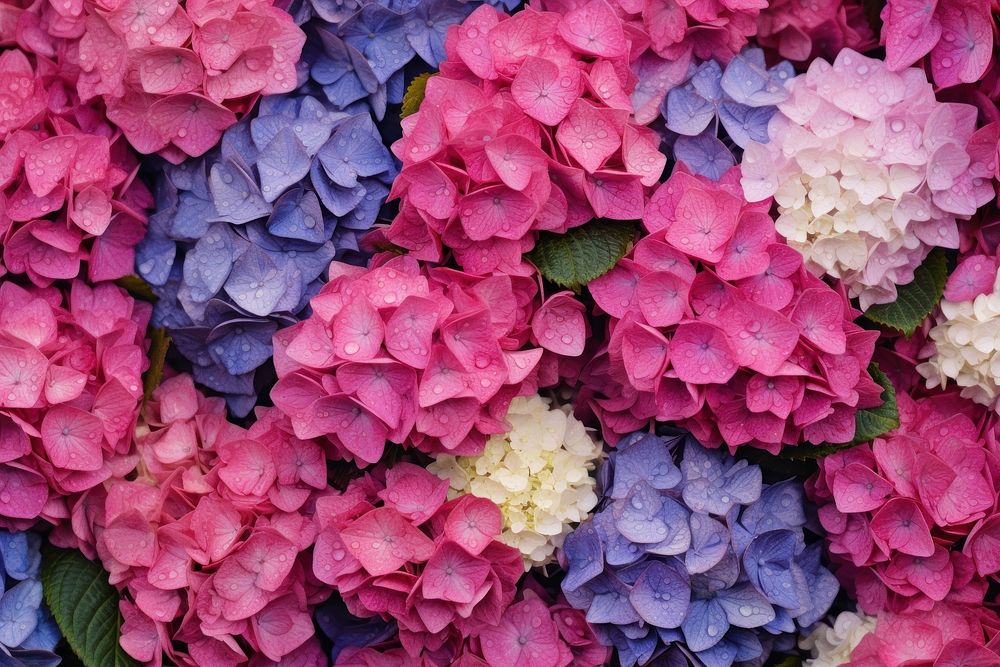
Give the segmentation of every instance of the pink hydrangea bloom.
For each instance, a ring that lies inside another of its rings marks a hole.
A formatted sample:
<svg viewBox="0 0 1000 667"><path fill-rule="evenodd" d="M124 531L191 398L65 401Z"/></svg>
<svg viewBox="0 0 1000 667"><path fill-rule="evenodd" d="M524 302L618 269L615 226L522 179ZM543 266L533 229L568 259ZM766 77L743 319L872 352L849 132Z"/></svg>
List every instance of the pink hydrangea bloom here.
<svg viewBox="0 0 1000 667"><path fill-rule="evenodd" d="M55 525L64 522L78 496L116 474L123 474L134 466L132 432L143 393L141 375L147 366L144 335L151 312L149 304L134 301L125 291L108 282L92 288L75 280L64 293L54 288L21 288L6 280L0 282L0 512L0 527L19 530L29 528L39 517Z"/></svg>
<svg viewBox="0 0 1000 667"><path fill-rule="evenodd" d="M0 265L0 276L7 272L27 275L34 284L45 287L57 280L73 279L81 274L81 263L86 262L86 277L93 282L118 278L130 273L134 260L134 246L145 235L145 210L154 204L148 189L136 178L138 163L124 139L104 120L101 105L81 103L64 71L44 57L30 58L16 48L0 53Z"/></svg>
<svg viewBox="0 0 1000 667"><path fill-rule="evenodd" d="M807 483L807 493L819 506L819 517L827 533L830 553L842 582L855 592L865 612L927 610L940 601L981 606L986 589L985 577L1000 572L997 544L1000 539L1000 518L995 514L997 493L994 480L1000 463L996 453L985 447L980 428L967 416L972 406L951 393L914 400L902 393L897 396L901 427L869 444L843 450L821 460L819 472Z"/></svg>
<svg viewBox="0 0 1000 667"><path fill-rule="evenodd" d="M445 503L448 485L424 469L407 462L354 479L342 494L320 498L315 505L319 532L313 557L313 573L317 579L336 588L353 614L360 617L378 616L398 622L400 648L396 645L344 650L338 658L337 665L461 665L543 667L574 665L589 667L605 664L610 651L599 644L583 613L560 601L555 605L529 577L526 587L518 591L516 585L523 572L520 552L499 542L503 519L497 506L488 500L467 495Z"/></svg>
<svg viewBox="0 0 1000 667"><path fill-rule="evenodd" d="M236 114L249 110L258 95L291 92L297 86L296 65L306 38L287 13L273 6L271 0L228 0L221 2L174 0L83 0L68 4L59 0L42 0L17 14L16 37L21 48L48 57L59 55L63 69L77 73L76 89L84 101L100 97L106 105L108 118L122 130L129 142L140 153L159 153L173 162L203 154L218 142L224 130L236 121Z"/></svg>
<svg viewBox="0 0 1000 667"><path fill-rule="evenodd" d="M178 665L271 665L323 655L313 638L312 607L330 594L309 575L308 552L315 540L314 507L317 498L327 489L326 461L320 445L295 438L277 410L263 409L249 431L226 421L225 402L220 398L206 398L196 391L191 377L183 374L164 381L147 405L137 442L138 464L135 475L118 475L73 510L72 536L65 531L53 540L65 543L74 539L84 550L93 545L112 581L127 597L120 603L125 620L120 641L123 648L137 660L158 665L167 657Z"/></svg>
<svg viewBox="0 0 1000 667"><path fill-rule="evenodd" d="M809 270L841 279L865 311L870 305L895 301L898 287L913 281L913 273L933 247L957 248L959 244L958 220L966 220L995 195L991 180L997 164L972 138L976 129L977 108L966 104L938 102L922 70L910 68L895 74L882 62L844 48L832 65L823 59L813 60L807 72L788 82L789 96L769 124L769 144L749 143L744 154L742 184L748 200L760 201L773 196L778 205L777 231L804 256Z"/></svg>
<svg viewBox="0 0 1000 667"><path fill-rule="evenodd" d="M1000 655L995 639L1000 621L995 613L981 606L936 602L927 610L916 610L900 613L884 612L880 614L874 631L866 636L854 650L846 667L900 667L904 665L925 665L935 667L958 667L962 665L1000 665Z"/></svg>
<svg viewBox="0 0 1000 667"><path fill-rule="evenodd" d="M979 81L995 61L993 53L994 35L1000 8L989 0L888 0L882 10L882 43L886 49L886 64L892 71L900 71L916 63L929 54L930 70L937 85L943 87Z"/></svg>
<svg viewBox="0 0 1000 667"><path fill-rule="evenodd" d="M515 276L480 277L445 268L427 268L412 257L386 253L375 257L367 270L335 262L330 269L331 280L312 300L313 316L275 335L275 363L280 379L270 393L275 405L289 416L297 435L304 438L325 437L333 456L368 464L380 460L386 439L431 453L480 454L489 435L508 431L504 418L511 399L557 382L556 364L542 358L547 348L555 354L581 354L588 329L581 309L566 301L566 293L555 294L539 305L538 286L531 278Z"/></svg>
<svg viewBox="0 0 1000 667"><path fill-rule="evenodd" d="M658 149L660 138L655 132L629 120L632 106L628 97L636 80L628 68L631 39L616 12L603 0L594 0L567 15L527 9L510 16L481 5L463 24L449 29L446 45L448 57L428 83L419 112L403 119L403 137L391 147L404 164L389 196L400 199L400 211L386 233L387 239L422 260L441 262L444 244L464 271L477 274L497 272L528 276L533 270L521 257L534 246L538 231L563 232L596 217L618 220L640 219L651 187L657 182L667 159Z"/></svg>
<svg viewBox="0 0 1000 667"><path fill-rule="evenodd" d="M867 21L862 3L856 0L777 0L770 2L758 16L756 41L763 47L790 61L807 62L814 58L821 57L832 59L845 47L861 52L867 51L875 45L875 38Z"/></svg>
<svg viewBox="0 0 1000 667"><path fill-rule="evenodd" d="M609 441L646 426L651 420L672 421L692 431L701 442L717 447L724 442L732 449L747 444L775 452L787 444L850 441L854 435L856 410L879 404L881 390L866 372L878 333L864 331L852 322L855 313L846 298L803 269L800 255L777 239L766 203L748 204L741 195L736 167L717 182L691 175L680 167L653 195L644 222L649 234L609 272L588 285L599 308L610 316L608 343L583 372L584 389Z"/></svg>

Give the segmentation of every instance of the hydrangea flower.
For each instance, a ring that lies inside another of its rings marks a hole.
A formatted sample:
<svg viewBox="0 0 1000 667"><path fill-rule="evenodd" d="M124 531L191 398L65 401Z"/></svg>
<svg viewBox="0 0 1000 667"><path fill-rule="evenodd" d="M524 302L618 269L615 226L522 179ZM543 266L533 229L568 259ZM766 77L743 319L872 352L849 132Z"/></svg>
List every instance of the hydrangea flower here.
<svg viewBox="0 0 1000 667"><path fill-rule="evenodd" d="M923 611L912 611L900 614L885 612L879 614L873 631L864 636L845 664L851 667L900 667L917 664L935 667L948 667L954 665L994 665L1000 662L994 640L1000 620L994 612L981 606L960 605L937 601L930 609Z"/></svg>
<svg viewBox="0 0 1000 667"><path fill-rule="evenodd" d="M810 651L812 657L803 662L806 667L836 667L849 663L854 650L868 634L875 630L877 618L860 612L844 611L837 615L832 624L821 622L807 635L800 638L798 644L801 649Z"/></svg>
<svg viewBox="0 0 1000 667"><path fill-rule="evenodd" d="M388 106L402 103L406 81L406 71L423 68L436 69L445 56L444 44L448 27L463 21L479 3L475 1L439 0L296 0L289 9L307 35L299 77L307 81L300 89L325 98L337 109L353 112L371 111L377 119L382 120Z"/></svg>
<svg viewBox="0 0 1000 667"><path fill-rule="evenodd" d="M973 254L963 259L949 278L931 329L928 334L929 343L923 355L927 360L916 366L916 370L924 377L928 388L946 387L950 380L961 388L961 395L985 406L996 409L1000 386L1000 277L997 257L983 254Z"/></svg>
<svg viewBox="0 0 1000 667"><path fill-rule="evenodd" d="M343 653L345 660L357 651L370 646L377 646L388 642L398 634L398 629L394 620L373 616L365 618L359 618L351 614L344 602L339 596L333 596L315 610L315 622L323 633L330 641L332 645L330 656L332 664L340 664L340 657Z"/></svg>
<svg viewBox="0 0 1000 667"><path fill-rule="evenodd" d="M823 59L813 60L808 71L787 83L791 98L778 104L780 112L769 124L770 143L751 142L744 151L742 186L749 201L762 201L773 195L778 205L777 231L802 253L811 272L842 279L853 297L859 298L862 309L896 300L898 286L913 281L913 272L933 247L957 248L959 240L956 220L966 219L994 196L990 179L996 163L979 161L968 146L976 125L976 109L970 105L937 102L923 72L914 68L895 74L883 63L845 48L831 65Z"/></svg>
<svg viewBox="0 0 1000 667"><path fill-rule="evenodd" d="M113 583L124 593L119 606L125 618L119 643L136 660L158 663L168 657L175 665L221 665L270 664L300 658L323 659L322 650L313 638L312 607L329 593L308 576L308 551L315 540L314 501L327 488L325 459L320 445L293 437L275 410L262 410L250 431L227 422L222 398L206 398L196 391L191 377L183 374L164 381L145 408L143 426L137 439L138 465L135 475L119 476L95 490L72 511L73 534L56 535L62 543L74 538L85 551L94 547Z"/></svg>
<svg viewBox="0 0 1000 667"><path fill-rule="evenodd" d="M391 147L404 165L389 197L400 199L400 211L386 232L387 239L423 261L440 262L444 257L443 244L463 271L482 275L499 272L526 276L534 271L521 257L533 247L539 231L563 232L596 217L618 220L638 220L644 209L649 187L656 183L665 165L657 133L630 121L632 76L615 65L628 55L630 41L619 18L604 0L594 0L566 15L529 9L509 16L485 5L476 9L460 27L452 29L446 42L447 59L429 80L419 112L403 119L403 137Z"/></svg>
<svg viewBox="0 0 1000 667"><path fill-rule="evenodd" d="M881 41L886 51L886 65L893 71L901 71L919 61L929 54L930 68L937 86L944 87L978 82L995 62L993 50L998 8L987 0L940 0L936 2L922 2L914 0L888 0L881 12L882 22Z"/></svg>
<svg viewBox="0 0 1000 667"><path fill-rule="evenodd" d="M984 577L1000 571L1000 559L996 557L997 522L993 514L997 495L994 479L995 454L985 448L977 426L968 416L968 403L947 394L913 400L905 394L897 395L901 426L875 442L834 453L820 461L820 471L806 484L806 490L819 507L819 518L827 532L828 548L842 583L855 592L861 608L871 614L886 608L891 611L926 610L939 601L981 605L987 588Z"/></svg>
<svg viewBox="0 0 1000 667"><path fill-rule="evenodd" d="M43 539L36 533L15 533L0 529L0 650L4 663L12 666L55 667L62 660L54 652L61 637L59 629L43 601L43 592L39 574L41 559L40 547Z"/></svg>
<svg viewBox="0 0 1000 667"><path fill-rule="evenodd" d="M757 21L756 42L768 51L788 60L805 64L815 58L834 59L841 50L846 48L865 53L877 43L866 17L863 3L857 0L812 0L805 2L794 0L771 0L766 8L762 9Z"/></svg>
<svg viewBox="0 0 1000 667"><path fill-rule="evenodd" d="M480 634L495 625L514 599L517 581L524 572L521 552L498 541L503 521L499 509L489 500L468 495L446 502L447 484L424 469L411 463L399 463L387 470L381 469L351 481L344 493L327 495L315 501L319 532L313 557L313 575L339 592L351 613L361 618L376 615L397 620L401 644L412 657L424 651L456 652L466 637Z"/></svg>
<svg viewBox="0 0 1000 667"><path fill-rule="evenodd" d="M387 440L426 452L467 456L480 454L489 436L509 431L503 420L511 399L557 382L556 366L540 362L544 349L530 343L540 339L558 350L566 350L545 337L547 314L560 314L562 335L575 344L572 353L582 354L586 328L581 307L567 302L566 292L552 295L536 309L538 286L531 278L514 276L478 277L445 268L427 268L412 257L385 253L375 256L367 270L336 262L330 268L331 281L312 299L313 316L276 334L275 365L280 379L270 393L275 406L290 416L296 434L303 438L324 437L331 456L366 465L380 460Z"/></svg>
<svg viewBox="0 0 1000 667"><path fill-rule="evenodd" d="M651 420L676 422L709 446L728 445L731 450L746 444L775 452L786 444L850 441L854 435L856 410L880 404L881 389L866 372L878 333L863 330L852 321L856 314L845 297L802 268L801 255L776 239L767 203L749 204L742 199L736 168L715 182L678 168L652 197L643 222L649 233L610 271L587 286L599 309L609 316L607 340L581 374L584 390L578 401L587 401L602 423L604 438L613 443L623 434L645 427Z"/></svg>
<svg viewBox="0 0 1000 667"><path fill-rule="evenodd" d="M693 173L717 180L736 163L732 150L718 137L720 123L730 141L742 149L751 141L768 143L768 123L777 110L776 105L789 97L783 83L796 75L790 63L783 61L770 68L766 66L763 49L747 47L724 66L715 60L706 61L695 68L685 83L670 90L663 102L662 111L667 127L672 133L674 159L684 163Z"/></svg>
<svg viewBox="0 0 1000 667"><path fill-rule="evenodd" d="M0 281L0 492L0 527L21 530L30 527L39 517L57 525L69 516L69 504L81 493L131 469L133 462L132 432L143 393L141 374L147 367L144 337L150 314L149 304L134 301L124 290L107 282L92 288L76 280L63 292L53 287L25 289L5 280Z"/></svg>
<svg viewBox="0 0 1000 667"><path fill-rule="evenodd" d="M536 395L528 398L518 396L511 403L506 416L510 429L507 433L493 435L488 439L482 455L458 457L446 454L438 454L427 470L450 482L449 495L453 497L466 493L490 499L500 508L504 521L504 529L499 541L519 549L524 557L526 569L548 563L574 525L585 519L599 500L593 490L595 482L589 473L602 455L602 446L571 413L568 406L554 407L547 400Z"/></svg>
<svg viewBox="0 0 1000 667"><path fill-rule="evenodd" d="M803 528L806 523L801 487L792 481L763 486L760 468L726 456L723 451L705 449L688 433L661 437L640 431L623 439L600 472L604 495L596 514L567 537L559 556L566 573L561 587L571 605L585 610L600 639L615 646L621 665L674 664L688 655L710 667L765 660L776 637L781 641L822 618L838 593L837 579L820 565L821 543L805 544Z"/></svg>
<svg viewBox="0 0 1000 667"><path fill-rule="evenodd" d="M99 105L81 103L64 68L44 58L34 58L34 64L21 50L9 49L0 54L0 84L4 90L0 105L0 273L24 274L38 287L82 276L93 282L116 279L128 274L133 261L135 245L142 236L146 220L145 210L152 205L152 196L136 175L139 165L122 137L106 123Z"/></svg>
<svg viewBox="0 0 1000 667"><path fill-rule="evenodd" d="M334 257L350 258L358 253L358 236L374 222L395 172L395 165L369 115L332 112L313 97L265 97L256 116L227 130L220 149L206 158L166 167L159 183L157 212L151 218L149 232L137 251L137 269L159 295L153 322L168 328L177 348L193 365L195 380L228 396L233 413L245 416L256 402L255 371L272 357L272 334L307 315L308 302L325 281L327 266Z"/></svg>
<svg viewBox="0 0 1000 667"><path fill-rule="evenodd" d="M258 96L290 92L297 86L296 66L305 38L286 12L271 6L271 0L245 0L222 3L190 2L183 0L82 0L68 6L56 0L35 3L17 19L19 43L42 56L67 53L66 69L77 69L76 89L84 102L100 98L106 106L108 119L120 128L131 145L140 153L158 153L176 164L189 156L200 156L217 144L224 130L236 122L238 114L249 110Z"/></svg>

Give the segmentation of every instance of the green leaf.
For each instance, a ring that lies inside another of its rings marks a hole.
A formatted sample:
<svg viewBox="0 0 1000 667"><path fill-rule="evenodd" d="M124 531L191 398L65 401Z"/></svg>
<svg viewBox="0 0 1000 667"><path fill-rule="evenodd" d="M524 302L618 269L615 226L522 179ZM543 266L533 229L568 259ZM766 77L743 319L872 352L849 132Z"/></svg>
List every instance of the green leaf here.
<svg viewBox="0 0 1000 667"><path fill-rule="evenodd" d="M564 234L542 233L534 249L527 256L546 279L561 286L577 291L590 282L609 271L630 249L635 235L635 226L629 222L593 220L581 226L571 229Z"/></svg>
<svg viewBox="0 0 1000 667"><path fill-rule="evenodd" d="M766 664L770 667L799 667L802 665L802 661L800 657L796 655L780 654L775 654L770 657Z"/></svg>
<svg viewBox="0 0 1000 667"><path fill-rule="evenodd" d="M153 330L150 336L151 342L149 354L150 366L143 376L144 400L148 400L153 392L161 383L164 370L166 356L171 340L167 335L165 328L161 327Z"/></svg>
<svg viewBox="0 0 1000 667"><path fill-rule="evenodd" d="M898 298L893 303L873 305L865 313L865 317L874 322L899 331L908 336L913 334L916 329L932 311L941 298L947 278L947 258L943 249L935 248L915 271L913 282L897 287Z"/></svg>
<svg viewBox="0 0 1000 667"><path fill-rule="evenodd" d="M416 76L411 82L404 93L401 109L400 117L405 117L417 112L424 98L427 81L434 74L430 72L426 72Z"/></svg>
<svg viewBox="0 0 1000 667"><path fill-rule="evenodd" d="M158 299L147 282L138 276L132 275L126 275L114 281L116 285L126 290L134 298L152 303L156 303Z"/></svg>
<svg viewBox="0 0 1000 667"><path fill-rule="evenodd" d="M827 443L815 447L803 446L787 449L787 455L783 450L782 455L790 459L814 459L821 458L839 450L846 449L872 440L898 427L900 423L895 390L889 379L874 362L867 368L872 377L883 389L881 396L883 403L877 407L859 410L856 415L856 429L854 438L848 443Z"/></svg>
<svg viewBox="0 0 1000 667"><path fill-rule="evenodd" d="M98 564L85 558L79 551L48 547L44 550L41 577L45 599L59 627L70 646L86 667L131 667L140 665L119 646L119 640L122 617L118 609L119 594L108 582L108 575Z"/></svg>

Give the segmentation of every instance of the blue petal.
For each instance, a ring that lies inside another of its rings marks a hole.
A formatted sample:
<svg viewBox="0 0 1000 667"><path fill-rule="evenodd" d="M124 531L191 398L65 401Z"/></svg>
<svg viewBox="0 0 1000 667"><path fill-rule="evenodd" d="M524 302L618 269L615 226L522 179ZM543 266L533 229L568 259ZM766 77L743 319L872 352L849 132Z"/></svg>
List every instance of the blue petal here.
<svg viewBox="0 0 1000 667"><path fill-rule="evenodd" d="M635 542L645 544L655 544L661 542L668 533L667 525L658 513L663 504L663 500L658 492L645 482L639 482L631 488L626 498L615 501L613 508L616 529L625 537Z"/></svg>
<svg viewBox="0 0 1000 667"><path fill-rule="evenodd" d="M257 184L251 176L233 160L213 164L210 173L210 185L213 201L218 214L215 219L241 224L267 216L270 212L271 206L264 198Z"/></svg>
<svg viewBox="0 0 1000 667"><path fill-rule="evenodd" d="M699 65L691 78L691 83L699 96L708 101L716 105L722 101L723 97L723 92L720 83L722 75L722 70L719 64L714 60L709 60Z"/></svg>
<svg viewBox="0 0 1000 667"><path fill-rule="evenodd" d="M771 118L777 112L777 107L769 106L755 108L734 102L724 102L720 108L719 117L728 135L740 148L745 148L752 141L760 143L769 143L768 124Z"/></svg>
<svg viewBox="0 0 1000 667"><path fill-rule="evenodd" d="M716 108L713 103L699 95L691 84L672 88L665 99L665 116L667 128L679 134L689 136L696 136L707 128L716 115Z"/></svg>
<svg viewBox="0 0 1000 667"><path fill-rule="evenodd" d="M631 604L644 621L656 627L671 628L678 628L685 618L690 600L690 586L687 574L676 559L671 558L664 561L657 560L651 561L633 586L629 596Z"/></svg>
<svg viewBox="0 0 1000 667"><path fill-rule="evenodd" d="M744 53L736 56L729 62L722 76L721 82L722 88L733 101L755 107L778 104L788 98L788 92L779 77L774 77L758 62L753 62L753 58Z"/></svg>
<svg viewBox="0 0 1000 667"><path fill-rule="evenodd" d="M286 285L283 267L278 266L269 254L256 246L250 246L248 250L236 261L224 286L225 290L239 307L254 315L265 316L273 312L275 304L279 301Z"/></svg>
<svg viewBox="0 0 1000 667"><path fill-rule="evenodd" d="M43 595L40 580L28 579L19 583L5 592L0 599L0 644L12 648L17 647L30 636L35 629L38 617L38 611L41 604Z"/></svg>
<svg viewBox="0 0 1000 667"><path fill-rule="evenodd" d="M664 490L674 488L681 480L681 472L673 462L667 439L648 434L644 437L617 449L615 456L614 481L614 492L611 497L622 498L627 495L632 486L641 481L646 481L655 489Z"/></svg>
<svg viewBox="0 0 1000 667"><path fill-rule="evenodd" d="M214 224L187 254L183 262L184 282L190 291L190 297L199 302L206 302L220 291L230 275L236 250L236 242L227 224Z"/></svg>
<svg viewBox="0 0 1000 667"><path fill-rule="evenodd" d="M592 522L588 521L583 523L567 536L562 547L562 554L567 562L564 568L567 573L562 583L563 592L576 590L581 586L601 574L604 568L604 562L601 541L597 531Z"/></svg>
<svg viewBox="0 0 1000 667"><path fill-rule="evenodd" d="M266 362L273 355L272 336L277 329L276 325L270 321L240 320L232 320L213 329L207 339L209 352L215 362L225 367L227 371L234 375L251 372Z"/></svg>
<svg viewBox="0 0 1000 667"><path fill-rule="evenodd" d="M207 198L203 198L192 192L182 192L179 196L177 208L171 220L170 237L176 240L194 241L202 237L206 232L210 221L218 217L218 212L213 201Z"/></svg>
<svg viewBox="0 0 1000 667"><path fill-rule="evenodd" d="M660 535L658 526L656 535L662 538L659 542L648 546L647 551L654 554L663 555L675 555L683 553L689 549L691 541L691 535L688 524L689 510L671 497L663 497L662 504L656 515L666 527L666 533Z"/></svg>
<svg viewBox="0 0 1000 667"><path fill-rule="evenodd" d="M308 174L311 161L302 143L298 139L290 127L278 132L260 153L256 164L260 178L261 190L266 201L272 202L291 186L299 182Z"/></svg>
<svg viewBox="0 0 1000 667"><path fill-rule="evenodd" d="M359 177L370 177L386 171L392 167L392 159L368 114L359 114L342 123L317 154L326 174L335 184L345 188L353 188L357 186Z"/></svg>
<svg viewBox="0 0 1000 667"><path fill-rule="evenodd" d="M742 560L745 572L751 583L773 604L792 609L799 609L800 603L796 590L793 569L793 562L797 540L796 534L790 530L779 530L761 534L754 538L747 547Z"/></svg>
<svg viewBox="0 0 1000 667"><path fill-rule="evenodd" d="M685 562L688 572L695 574L708 571L718 563L726 553L729 547L729 531L726 526L704 514L698 513L692 513L689 521L691 534L691 545L685 556Z"/></svg>
<svg viewBox="0 0 1000 667"><path fill-rule="evenodd" d="M586 615L587 621L591 623L611 623L617 625L639 622L640 618L630 601L628 588L612 574L604 574L589 582L588 587L595 594Z"/></svg>
<svg viewBox="0 0 1000 667"><path fill-rule="evenodd" d="M355 208L363 199L366 193L365 187L359 184L351 188L346 188L330 182L320 163L316 161L312 165L310 172L310 180L324 206L336 216L343 217Z"/></svg>
<svg viewBox="0 0 1000 667"><path fill-rule="evenodd" d="M267 224L270 233L283 238L294 239L316 243L322 243L326 236L323 221L323 216L319 201L315 193L310 190L297 188L287 192L279 198L275 205Z"/></svg>
<svg viewBox="0 0 1000 667"><path fill-rule="evenodd" d="M150 284L159 286L167 283L176 253L176 244L172 241L147 235L138 245L136 249L136 268L140 276Z"/></svg>
<svg viewBox="0 0 1000 667"><path fill-rule="evenodd" d="M349 44L362 52L369 61L379 81L385 83L392 74L401 69L408 63L415 53L406 38L406 22L404 17L376 3L371 3L364 6L362 10L342 24L339 31L340 36Z"/></svg>
<svg viewBox="0 0 1000 667"><path fill-rule="evenodd" d="M250 125L246 122L240 122L226 130L222 137L221 148L221 156L222 160L236 159L246 164L253 164L257 161L258 149L253 140L250 130ZM260 113L265 113L262 105Z"/></svg>
<svg viewBox="0 0 1000 667"><path fill-rule="evenodd" d="M725 634L729 627L726 615L719 602L714 599L695 599L691 601L687 617L683 620L682 629L686 642L690 650L697 652L703 651L717 644Z"/></svg>
<svg viewBox="0 0 1000 667"><path fill-rule="evenodd" d="M39 611L37 623L34 631L21 643L20 648L48 652L54 651L56 647L61 639L61 634L59 629L52 616L46 608L42 607Z"/></svg>
<svg viewBox="0 0 1000 667"><path fill-rule="evenodd" d="M718 592L717 598L725 611L730 624L742 628L755 628L763 626L775 619L775 613L770 602L749 583L741 583L729 589Z"/></svg>
<svg viewBox="0 0 1000 667"><path fill-rule="evenodd" d="M389 188L373 179L367 179L362 183L366 191L363 198L352 211L340 219L339 226L352 230L367 231L373 225L385 203Z"/></svg>
<svg viewBox="0 0 1000 667"><path fill-rule="evenodd" d="M755 534L782 529L797 529L803 527L806 522L802 485L790 480L770 485L761 492L759 500L746 508L740 518L740 522L749 531Z"/></svg>
<svg viewBox="0 0 1000 667"><path fill-rule="evenodd" d="M735 159L729 149L707 129L704 134L694 137L681 136L677 138L673 147L674 157L685 164L696 174L701 175L713 180L719 180L735 163Z"/></svg>
<svg viewBox="0 0 1000 667"><path fill-rule="evenodd" d="M199 326L176 327L170 330L171 340L171 346L193 364L201 367L212 365L214 362L206 346L206 340L210 331L209 327Z"/></svg>

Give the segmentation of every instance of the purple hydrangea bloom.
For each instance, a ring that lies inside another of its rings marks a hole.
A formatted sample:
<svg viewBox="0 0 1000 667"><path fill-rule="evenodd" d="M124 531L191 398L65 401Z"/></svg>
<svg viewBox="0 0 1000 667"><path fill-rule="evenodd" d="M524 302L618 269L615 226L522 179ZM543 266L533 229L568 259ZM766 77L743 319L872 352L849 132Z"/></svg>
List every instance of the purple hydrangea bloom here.
<svg viewBox="0 0 1000 667"><path fill-rule="evenodd" d="M706 61L692 69L687 81L669 91L661 106L667 130L672 133L674 157L696 173L716 180L737 161L732 151L744 148L751 141L768 143L767 125L777 109L776 105L788 97L784 83L795 75L792 65L786 61L767 69L762 49L747 47L723 68L714 60ZM719 138L720 125L729 143L733 148Z"/></svg>
<svg viewBox="0 0 1000 667"><path fill-rule="evenodd" d="M384 620L377 615L367 618L359 618L351 614L340 596L335 595L317 608L315 612L316 624L332 644L330 659L336 665L339 654L348 647L364 647L380 645L396 637L398 633L398 628L394 620Z"/></svg>
<svg viewBox="0 0 1000 667"><path fill-rule="evenodd" d="M41 537L34 533L16 533L0 530L0 561L2 568L0 579L0 656L2 665L33 667L55 667L61 660L54 652L61 637L59 630L43 601L42 585L39 579Z"/></svg>
<svg viewBox="0 0 1000 667"><path fill-rule="evenodd" d="M309 300L324 282L330 261L359 259L359 237L375 222L398 168L369 115L329 110L329 106L310 96L274 96L262 99L257 115L226 130L219 148L203 158L165 166L157 188L157 210L137 251L137 270L159 297L154 313L154 324L167 327L177 350L193 364L193 376L204 385L225 395L234 414L246 415L256 402L255 371L272 357L271 335L307 315Z"/></svg>
<svg viewBox="0 0 1000 667"><path fill-rule="evenodd" d="M300 90L324 97L334 108L354 113L369 111L380 121L384 118L388 106L402 103L407 75L434 68L444 59L444 41L448 27L464 20L480 2L473 1L447 0L293 0L288 10L308 35L300 66Z"/></svg>
<svg viewBox="0 0 1000 667"><path fill-rule="evenodd" d="M585 611L601 640L616 647L622 666L687 664L687 659L711 667L727 667L736 663L761 664L775 645L780 645L823 617L838 592L837 579L820 564L821 541L806 545L802 487L794 481L763 485L760 468L728 456L723 450L704 448L687 432L667 437L637 432L623 439L597 476L604 497L592 517L567 537L558 558L567 574L561 586L571 605Z"/></svg>

